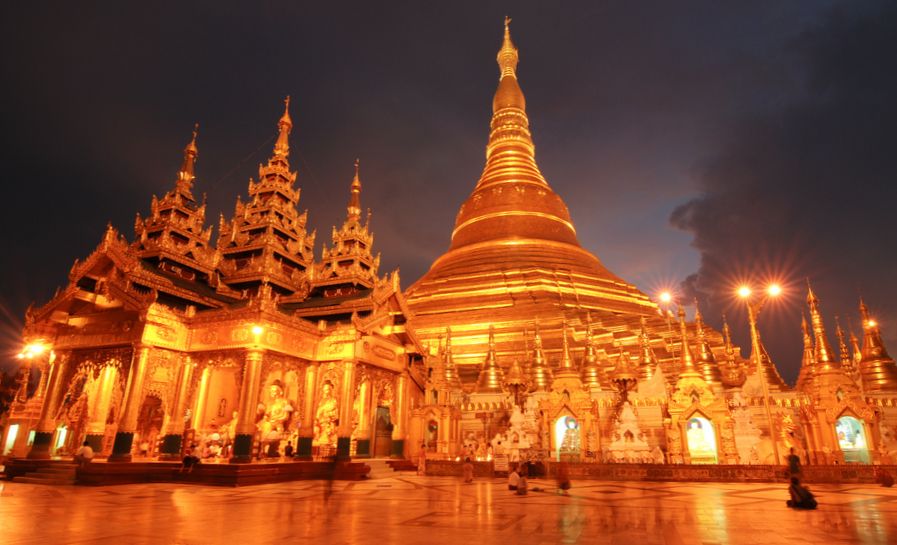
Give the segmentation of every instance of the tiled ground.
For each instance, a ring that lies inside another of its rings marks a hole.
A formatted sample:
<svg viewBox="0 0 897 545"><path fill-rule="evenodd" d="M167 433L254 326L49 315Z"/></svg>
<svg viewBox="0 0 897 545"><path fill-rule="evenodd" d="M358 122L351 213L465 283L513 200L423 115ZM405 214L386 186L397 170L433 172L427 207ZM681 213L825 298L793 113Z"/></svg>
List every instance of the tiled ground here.
<svg viewBox="0 0 897 545"><path fill-rule="evenodd" d="M312 543L319 544L366 543L385 545L393 543L471 545L475 543L517 544L600 543L648 545L657 544L766 544L845 543L880 544L897 543L897 489L853 485L812 487L821 504L815 512L797 512L784 507L786 492L783 485L757 484L715 484L575 482L570 497L557 496L550 482L533 480L529 486L547 489L521 498L508 492L503 482L482 480L468 486L454 478L403 476L363 482L334 482L330 498L325 497L326 483L309 481L231 489L167 484L89 488L0 483L0 543L7 545L39 543L98 544Z"/></svg>

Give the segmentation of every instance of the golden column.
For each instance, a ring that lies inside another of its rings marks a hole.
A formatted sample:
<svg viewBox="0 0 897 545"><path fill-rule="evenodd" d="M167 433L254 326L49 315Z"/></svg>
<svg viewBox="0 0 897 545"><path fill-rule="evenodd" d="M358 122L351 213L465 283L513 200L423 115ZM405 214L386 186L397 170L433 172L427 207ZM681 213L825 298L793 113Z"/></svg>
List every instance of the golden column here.
<svg viewBox="0 0 897 545"><path fill-rule="evenodd" d="M358 429L356 435L357 444L356 447L356 457L370 457L371 453L370 449L371 443L371 415L370 411L371 397L371 389L369 380L364 380L359 387L359 400Z"/></svg>
<svg viewBox="0 0 897 545"><path fill-rule="evenodd" d="M299 435L297 442L296 458L312 459L312 444L314 436L314 424L316 401L318 364L314 363L309 363L305 372L305 390L304 394L302 418L300 422Z"/></svg>
<svg viewBox="0 0 897 545"><path fill-rule="evenodd" d="M392 437L392 451L391 456L395 458L404 458L404 446L406 433L405 426L405 418L407 399L407 378L404 372L396 378L396 392L395 419Z"/></svg>
<svg viewBox="0 0 897 545"><path fill-rule="evenodd" d="M209 386L211 378L212 368L206 365L202 372L194 403L193 417L191 423L191 427L198 432L202 429L205 416Z"/></svg>
<svg viewBox="0 0 897 545"><path fill-rule="evenodd" d="M259 391L261 380L261 371L264 350L257 346L247 350L241 389L240 402L233 446L233 455L229 463L251 463L253 442L257 428L255 420L258 403Z"/></svg>
<svg viewBox="0 0 897 545"><path fill-rule="evenodd" d="M65 379L70 358L68 353L58 356L51 352L49 358L47 394L42 405L39 421L35 429L34 441L27 457L33 459L46 459L50 457L50 451L56 426L55 417L62 394L66 386Z"/></svg>
<svg viewBox="0 0 897 545"><path fill-rule="evenodd" d="M150 348L143 345L138 345L136 362L132 363L123 399L122 409L116 434L112 453L109 458L109 462L130 462L134 435L137 426L140 407L143 400L143 386L149 360Z"/></svg>
<svg viewBox="0 0 897 545"><path fill-rule="evenodd" d="M101 370L95 397L91 406L85 439L97 455L103 451L103 442L105 435L107 419L113 395L118 371L115 365L108 362Z"/></svg>
<svg viewBox="0 0 897 545"><path fill-rule="evenodd" d="M343 371L341 403L339 410L339 420L337 444L337 458L345 460L350 458L350 448L353 423L353 417L355 381L355 361L345 361L343 364Z"/></svg>
<svg viewBox="0 0 897 545"><path fill-rule="evenodd" d="M160 459L175 460L180 458L183 445L182 444L189 386L191 382L195 365L189 356L184 356L179 376L174 400L172 404L173 410L169 417L166 435L163 437L160 455Z"/></svg>

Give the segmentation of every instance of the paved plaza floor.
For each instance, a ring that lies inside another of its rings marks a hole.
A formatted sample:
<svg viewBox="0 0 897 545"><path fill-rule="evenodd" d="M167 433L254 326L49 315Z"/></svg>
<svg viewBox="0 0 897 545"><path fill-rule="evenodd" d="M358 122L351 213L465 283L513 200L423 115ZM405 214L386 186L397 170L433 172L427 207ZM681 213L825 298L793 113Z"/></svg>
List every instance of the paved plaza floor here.
<svg viewBox="0 0 897 545"><path fill-rule="evenodd" d="M334 482L328 498L326 482L304 481L232 489L170 484L134 485L96 488L35 485L11 482L0 483L0 543L7 544L250 544L261 543L474 545L478 543L517 544L595 543L634 544L764 544L847 543L880 544L897 543L897 489L852 485L811 487L821 503L817 511L796 511L785 508L785 484L710 484L577 481L569 496L557 496L551 482L531 479L530 486L544 488L521 498L510 493L502 480L482 480L466 485L453 478L401 476L360 482Z"/></svg>

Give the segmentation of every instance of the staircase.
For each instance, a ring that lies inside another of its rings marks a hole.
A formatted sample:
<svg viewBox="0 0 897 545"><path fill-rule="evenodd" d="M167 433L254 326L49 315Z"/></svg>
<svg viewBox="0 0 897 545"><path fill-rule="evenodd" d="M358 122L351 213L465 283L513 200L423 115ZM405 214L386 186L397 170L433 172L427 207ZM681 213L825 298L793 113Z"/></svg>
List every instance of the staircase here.
<svg viewBox="0 0 897 545"><path fill-rule="evenodd" d="M370 459L365 461L365 464L369 466L371 470L367 477L370 479L392 478L396 476L396 471L391 467L386 459Z"/></svg>
<svg viewBox="0 0 897 545"><path fill-rule="evenodd" d="M34 472L30 472L24 476L18 476L12 479L14 482L21 483L44 484L53 485L71 485L75 484L76 475L75 472L77 465L72 463L61 463L41 467Z"/></svg>

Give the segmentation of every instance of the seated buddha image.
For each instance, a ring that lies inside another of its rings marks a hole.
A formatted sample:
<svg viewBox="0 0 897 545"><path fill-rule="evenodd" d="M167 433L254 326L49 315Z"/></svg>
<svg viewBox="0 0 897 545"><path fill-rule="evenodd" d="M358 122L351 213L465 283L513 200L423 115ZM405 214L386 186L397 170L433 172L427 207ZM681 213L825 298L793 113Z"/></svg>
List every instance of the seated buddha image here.
<svg viewBox="0 0 897 545"><path fill-rule="evenodd" d="M320 446L332 446L336 441L337 405L337 401L333 393L333 386L328 380L322 385L321 392L321 397L315 414L314 429L315 434L313 444Z"/></svg>
<svg viewBox="0 0 897 545"><path fill-rule="evenodd" d="M260 429L263 439L274 439L280 437L289 425L289 421L294 409L284 394L284 390L281 381L275 380L270 386L268 394L268 402L265 408L264 416L260 425Z"/></svg>

